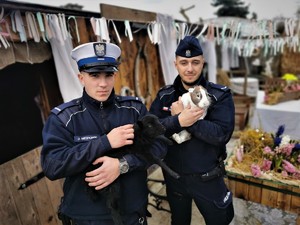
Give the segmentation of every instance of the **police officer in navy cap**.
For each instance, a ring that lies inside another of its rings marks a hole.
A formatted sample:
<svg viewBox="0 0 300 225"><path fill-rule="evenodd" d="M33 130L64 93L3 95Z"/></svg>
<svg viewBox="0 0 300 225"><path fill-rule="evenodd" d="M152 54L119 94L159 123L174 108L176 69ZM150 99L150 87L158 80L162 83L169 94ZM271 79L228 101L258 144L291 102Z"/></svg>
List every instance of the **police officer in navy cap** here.
<svg viewBox="0 0 300 225"><path fill-rule="evenodd" d="M79 71L78 77L83 87L82 97L63 104L53 109L43 129L43 147L41 153L41 165L46 176L52 180L65 178L64 187L64 195L59 210L59 216L64 224L89 225L115 225L110 210L106 204L106 197L101 195L96 198L91 198L87 191L88 185L97 190L103 189L118 178L121 186L120 200L119 204L124 225L147 225L146 216L148 193L146 181L148 165L134 155L128 154L121 158L113 158L105 155L110 152L133 143L134 133L133 124L140 118L149 113L144 104L137 97L121 96L115 95L114 86L119 63L118 59L121 53L120 47L111 43L95 42L81 45L72 50L71 56L77 63ZM158 142L153 145L152 151L155 156L161 158L166 154L167 148ZM98 166L95 170L90 170L92 164Z"/></svg>
<svg viewBox="0 0 300 225"><path fill-rule="evenodd" d="M163 174L166 184L167 196L171 211L171 225L190 225L191 221L191 209L193 200L204 218L206 225L227 225L233 220L234 212L232 201L232 194L225 185L223 177L225 172L223 160L226 158L226 146L232 135L234 128L234 104L231 92L228 87L212 83L206 80L202 73L203 66L205 62L202 49L197 38L193 36L187 36L180 41L176 51L175 66L178 72L178 74L173 84L163 87L158 93L150 108L150 112L158 116L163 124L167 129L166 135L170 137L175 133L186 130L191 134L191 139L179 144L176 141L169 149L164 161L175 171L180 175L180 179L175 179L167 174ZM204 119L198 120L202 115L204 111L200 108L184 107L180 96L196 85L202 85L207 91L211 99L211 103Z"/></svg>

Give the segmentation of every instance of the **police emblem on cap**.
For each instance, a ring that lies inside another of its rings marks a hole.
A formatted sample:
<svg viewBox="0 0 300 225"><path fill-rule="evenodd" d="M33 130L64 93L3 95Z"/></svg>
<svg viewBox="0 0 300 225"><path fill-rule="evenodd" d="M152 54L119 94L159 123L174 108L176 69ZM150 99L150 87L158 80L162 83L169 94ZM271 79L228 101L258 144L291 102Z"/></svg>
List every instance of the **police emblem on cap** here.
<svg viewBox="0 0 300 225"><path fill-rule="evenodd" d="M186 57L190 57L191 55L191 51L190 50L186 50L185 55Z"/></svg>
<svg viewBox="0 0 300 225"><path fill-rule="evenodd" d="M201 55L203 55L203 52L198 39L194 36L185 36L184 39L180 40L175 53L177 57L178 56L185 57L189 58Z"/></svg>
<svg viewBox="0 0 300 225"><path fill-rule="evenodd" d="M104 57L106 53L106 43L94 43L94 46L93 44L95 55L96 55L100 57Z"/></svg>

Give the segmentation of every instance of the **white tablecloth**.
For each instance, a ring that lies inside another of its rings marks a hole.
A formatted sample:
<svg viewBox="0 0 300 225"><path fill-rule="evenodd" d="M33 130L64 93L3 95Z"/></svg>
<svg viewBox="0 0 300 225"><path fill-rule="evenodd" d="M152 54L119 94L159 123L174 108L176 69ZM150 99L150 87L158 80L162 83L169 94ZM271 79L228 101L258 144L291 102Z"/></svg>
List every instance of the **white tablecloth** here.
<svg viewBox="0 0 300 225"><path fill-rule="evenodd" d="M240 94L244 94L244 86L245 78L243 77L237 77L235 78L230 78L230 83L231 83L230 87L234 93ZM247 82L246 95L251 97L255 97L259 88L259 82L257 78L247 77Z"/></svg>
<svg viewBox="0 0 300 225"><path fill-rule="evenodd" d="M284 134L290 135L290 138L300 140L300 100L293 100L280 103L273 105L268 105L263 103L264 95L264 91L258 91L256 101L253 118L252 117L251 126L253 128L259 128L267 132L275 133L280 125L285 125L285 130Z"/></svg>

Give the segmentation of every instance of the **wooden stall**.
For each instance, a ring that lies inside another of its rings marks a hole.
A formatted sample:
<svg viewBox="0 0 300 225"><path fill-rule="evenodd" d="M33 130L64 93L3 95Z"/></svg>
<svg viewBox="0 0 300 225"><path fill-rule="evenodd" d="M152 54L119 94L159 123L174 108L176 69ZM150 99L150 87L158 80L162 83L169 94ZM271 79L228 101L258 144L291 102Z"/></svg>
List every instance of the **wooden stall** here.
<svg viewBox="0 0 300 225"><path fill-rule="evenodd" d="M62 195L62 186L63 180L51 181L44 177L38 179L28 187L19 189L21 184L41 173L40 157L41 143L33 149L24 149L25 153L11 159L0 165L1 185L0 198L0 225L45 225L49 224L53 225L60 224L56 214ZM147 107L149 107L157 92L164 84L164 79L162 74L157 45L152 44L148 36L145 24L155 18L155 14L119 7L111 7L104 5L102 10L108 19L113 19L122 39L121 43L117 42L118 38L112 26L109 26L111 42L118 44L122 48L121 62L115 88L117 94L121 93L124 88L128 88L130 94L143 98ZM242 178L238 176L232 176L227 179L228 185L237 197L298 213L300 205L299 188L288 187L251 178ZM100 14L75 11L37 5L4 1L1 5L5 11L5 15L9 15L10 10L20 10L25 22L24 12L38 12L55 14L66 13L71 16L75 16L75 20L68 21L71 35L76 37L76 30L71 28L76 20L80 39L80 43L76 38L72 39L74 47L87 42L97 40L90 23L91 17L101 17ZM64 100L57 101L43 101L41 110L44 118L48 116L50 110ZM130 20L132 25L139 31L133 34L133 41L129 40L124 31L124 20ZM46 90L55 89L44 79L39 90L44 99L49 100L51 93ZM248 114L243 111L239 121L240 130L245 127ZM24 44L29 50L31 46L20 41L18 34L12 33L12 43ZM3 144L0 149L2 153L11 151L10 146ZM0 22L1 31L8 31L4 23ZM6 133L15 134L6 127L2 127ZM10 16L6 16L10 30L12 25L9 21ZM13 87L14 82L4 84ZM32 43L34 39L30 38L27 41ZM115 19L108 16L119 16ZM27 70L21 73L28 74ZM5 119L10 119L0 114ZM249 107L248 101L245 106ZM27 55L26 49L23 53ZM20 121L20 125L25 124ZM36 135L40 135L41 131Z"/></svg>
<svg viewBox="0 0 300 225"><path fill-rule="evenodd" d="M62 188L63 180L51 181L44 177L37 177L41 171L40 160L41 142L33 149L22 149L22 153L15 157L5 158L0 166L0 171L1 179L0 184L1 188L0 195L0 225L6 225L10 224L15 225L52 225L61 224L57 216L57 212L62 194ZM133 94L137 94L145 100L145 104L149 107L157 92L164 84L157 46L152 44L148 37L146 29L142 29L138 32L133 34L133 40L131 41L125 36L124 29L124 21L116 21L115 24L120 32L122 43L118 43L113 27L109 27L111 38L111 42L118 44L122 50L121 61L115 87L116 93L120 94L122 88L127 87ZM9 15L10 11L20 10L23 21L27 21L24 16L25 12L39 12L55 14L62 13L74 14L76 19L80 40L79 44L76 38L72 39L74 47L87 42L97 40L90 23L90 17L100 17L101 14L73 11L37 5L16 3L1 3L5 13ZM48 79L43 79L40 85L38 96L43 96L40 110L45 120L49 114L51 109L64 101L60 98L52 98L60 93L53 94L53 91L59 92L58 85L57 81L50 83ZM23 44L25 46L23 55L27 56L27 51L34 41L28 37L27 43L22 43L17 33L12 32L12 40L9 40L12 47L6 51L9 51ZM23 189L19 189L21 184L34 177L35 182L31 185ZM12 77L12 74L5 74L7 68L14 68L14 61L2 70L2 77L8 76ZM1 146L1 152L13 151L10 145ZM39 73L43 70L41 63L35 75L38 79L37 84L40 83ZM47 45L50 50L50 58L54 57L51 52L50 42L44 43L33 43L38 47L39 44ZM55 67L53 70L45 69L54 73L46 75L56 78ZM12 29L12 25L8 16L6 20L10 29ZM1 27L3 31L8 30L4 23L0 23ZM76 29L70 29L73 37L76 37ZM6 85L13 88L14 82L10 81ZM72 27L75 20L70 20L68 24ZM22 75L26 74L32 74L32 72L22 71ZM5 54L6 49L2 48L1 53ZM41 130L35 134L41 137ZM8 127L2 127L5 131L9 131ZM29 36L27 27L25 26L26 33ZM13 135L13 132L5 132L7 133ZM25 108L28 107L24 101ZM19 79L15 75L15 79ZM57 85L53 88L53 84ZM18 124L22 124L21 120ZM8 121L10 120L5 116Z"/></svg>

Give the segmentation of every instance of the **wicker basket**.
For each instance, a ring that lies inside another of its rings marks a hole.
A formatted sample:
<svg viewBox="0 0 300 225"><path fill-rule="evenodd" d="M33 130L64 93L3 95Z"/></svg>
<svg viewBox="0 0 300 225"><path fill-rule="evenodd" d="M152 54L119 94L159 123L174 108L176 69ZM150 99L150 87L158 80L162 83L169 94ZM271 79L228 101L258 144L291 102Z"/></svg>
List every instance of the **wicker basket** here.
<svg viewBox="0 0 300 225"><path fill-rule="evenodd" d="M266 80L265 91L265 96L264 103L270 105L278 104L278 103L287 101L300 99L300 90L296 91L291 91L293 90L287 91L287 90L290 84L289 85L287 81L280 78L271 78ZM299 83L299 81L292 83L295 84Z"/></svg>

